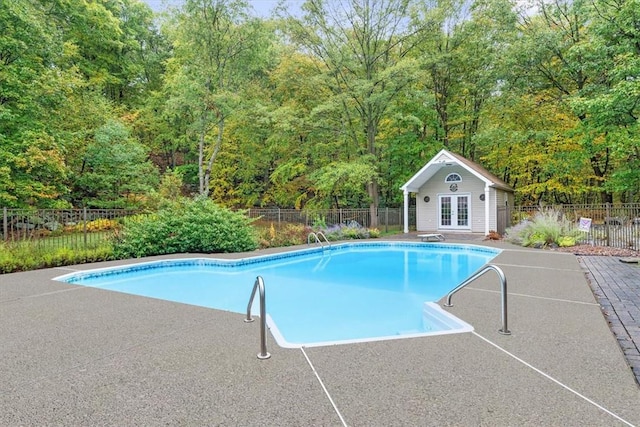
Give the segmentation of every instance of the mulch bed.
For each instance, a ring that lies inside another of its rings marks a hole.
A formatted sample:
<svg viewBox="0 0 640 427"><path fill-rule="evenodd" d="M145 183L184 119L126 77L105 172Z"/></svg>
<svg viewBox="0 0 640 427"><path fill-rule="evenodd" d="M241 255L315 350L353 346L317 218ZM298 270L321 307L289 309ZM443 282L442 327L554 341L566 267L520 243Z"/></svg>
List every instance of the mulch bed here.
<svg viewBox="0 0 640 427"><path fill-rule="evenodd" d="M581 245L577 245L572 247L555 248L551 250L560 252L571 253L582 256L609 256L630 258L636 257L640 257L640 252L635 250L602 246Z"/></svg>

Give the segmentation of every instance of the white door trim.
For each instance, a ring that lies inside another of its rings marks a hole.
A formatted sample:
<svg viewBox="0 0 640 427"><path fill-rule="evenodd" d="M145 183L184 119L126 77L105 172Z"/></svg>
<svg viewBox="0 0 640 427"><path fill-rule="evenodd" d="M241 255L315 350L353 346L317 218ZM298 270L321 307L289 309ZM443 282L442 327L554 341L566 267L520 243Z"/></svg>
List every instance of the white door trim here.
<svg viewBox="0 0 640 427"><path fill-rule="evenodd" d="M471 193L447 193L438 195L438 229L463 230L471 230ZM448 211L443 208L443 202L448 200L450 203L450 207ZM463 210L465 206L465 201L461 200L462 198L466 199L466 212ZM460 207L459 204L460 201L464 202Z"/></svg>

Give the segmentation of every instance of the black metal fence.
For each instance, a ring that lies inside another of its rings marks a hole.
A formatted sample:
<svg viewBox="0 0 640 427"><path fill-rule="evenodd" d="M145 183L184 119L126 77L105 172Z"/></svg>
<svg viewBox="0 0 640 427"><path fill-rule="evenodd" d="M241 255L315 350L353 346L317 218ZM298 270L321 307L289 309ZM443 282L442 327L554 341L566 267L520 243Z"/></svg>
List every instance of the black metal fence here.
<svg viewBox="0 0 640 427"><path fill-rule="evenodd" d="M43 248L91 248L104 243L119 227L122 218L135 213L134 211L118 209L67 209L63 210L45 209L16 209L2 208L1 228L4 241L13 243L29 241Z"/></svg>
<svg viewBox="0 0 640 427"><path fill-rule="evenodd" d="M110 209L69 209L63 210L43 209L16 209L2 208L1 227L4 242L30 242L44 248L91 248L101 244L113 236L120 226L122 218L138 213L130 210ZM342 224L349 225L358 224L364 227L372 227L371 214L369 208L357 209L339 209L305 210L270 208L254 208L245 210L249 217L272 223L278 226L288 223L304 224L308 226ZM385 232L403 229L404 213L403 208L382 208L377 211L377 227ZM409 210L409 224L415 224L415 206Z"/></svg>
<svg viewBox="0 0 640 427"><path fill-rule="evenodd" d="M590 219L590 226L585 233L584 241L596 245L636 250L640 250L640 203L630 204L607 204L590 205L578 204L557 205L541 207L516 207L511 210L511 224L517 224L523 220L532 218L540 209L552 209L560 215L578 225L581 218Z"/></svg>
<svg viewBox="0 0 640 427"><path fill-rule="evenodd" d="M353 224L358 224L364 227L370 227L373 223L370 209L366 208L356 209L330 209L308 210L285 209L275 208L252 208L245 211L250 218L257 218L277 224L288 223L303 224L308 226L342 224L346 225ZM404 212L403 208L381 208L376 211L377 228L385 232L397 230L402 231L404 224ZM415 205L409 209L409 224L415 226L416 220L415 216L416 212Z"/></svg>
<svg viewBox="0 0 640 427"><path fill-rule="evenodd" d="M2 208L1 227L4 242L32 241L43 247L60 247L87 248L101 243L112 236L119 226L123 217L138 213L130 210L108 209L77 209L55 210L14 209ZM599 245L640 250L640 204L567 205L547 206L577 224L580 218L591 218L591 225L589 232L585 234L585 241ZM372 227L371 213L368 208L358 209L335 209L305 210L270 208L253 208L245 210L248 216L273 223L277 226L287 223L294 223L307 225L358 224L365 227ZM377 226L382 232L402 231L404 227L404 208L379 208L376 213ZM520 206L498 212L498 231L503 234L503 229L532 217L542 208L536 206L528 207ZM415 229L416 219L415 205L409 209L409 229Z"/></svg>

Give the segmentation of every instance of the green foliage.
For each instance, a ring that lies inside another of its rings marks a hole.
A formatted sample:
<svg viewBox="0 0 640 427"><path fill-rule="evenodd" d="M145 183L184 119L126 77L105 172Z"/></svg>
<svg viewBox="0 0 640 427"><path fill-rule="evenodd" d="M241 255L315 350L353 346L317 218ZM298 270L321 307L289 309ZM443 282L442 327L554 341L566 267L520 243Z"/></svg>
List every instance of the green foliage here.
<svg viewBox="0 0 640 427"><path fill-rule="evenodd" d="M561 246L573 246L584 235L572 221L565 218L561 213L551 209L544 209L536 213L532 219L523 221L516 225L507 229L504 238L508 242L527 247L533 247L540 248L554 245Z"/></svg>
<svg viewBox="0 0 640 427"><path fill-rule="evenodd" d="M326 222L326 218L317 214L313 214L313 221L312 228L315 229L319 229L326 228L327 226Z"/></svg>
<svg viewBox="0 0 640 427"><path fill-rule="evenodd" d="M186 0L183 7L175 13L167 28L174 48L174 55L168 63L164 89L167 99L164 111L168 118L179 123L177 130L182 131L187 143L197 155L198 175L198 195L210 196L212 169L228 138L225 129L229 120L239 112L250 108L245 101L252 98L252 80L262 73L269 66L271 51L271 36L263 22L250 16L248 3L242 0L218 1Z"/></svg>
<svg viewBox="0 0 640 427"><path fill-rule="evenodd" d="M156 213L127 218L121 231L114 242L114 253L119 258L138 257L176 253L209 253L249 251L255 249L257 245L250 220L243 213L231 211L221 207L206 199L187 200L183 199L162 208Z"/></svg>
<svg viewBox="0 0 640 427"><path fill-rule="evenodd" d="M29 242L8 243L0 242L0 274L70 265L92 262L103 261L115 259L112 246L108 243L101 244L95 247L83 248L58 247L54 248L40 246L36 242Z"/></svg>
<svg viewBox="0 0 640 427"><path fill-rule="evenodd" d="M563 247L571 247L576 245L576 238L572 236L563 236L558 239L558 246Z"/></svg>
<svg viewBox="0 0 640 427"><path fill-rule="evenodd" d="M375 228L370 228L369 231L369 238L378 238L381 236L381 232L379 229Z"/></svg>
<svg viewBox="0 0 640 427"><path fill-rule="evenodd" d="M143 194L156 186L158 181L158 172L156 167L148 160L145 148L131 137L130 132L122 122L110 121L96 131L94 141L87 146L83 169L77 181L77 197L81 198L86 206L95 207L132 207L132 196Z"/></svg>
<svg viewBox="0 0 640 427"><path fill-rule="evenodd" d="M368 197L365 190L367 184L377 177L377 173L373 165L373 161L370 156L365 156L359 160L352 162L336 162L328 165L311 174L309 178L315 185L317 196L311 204L318 207L329 207L328 204L336 201L337 207L363 204L356 201L366 201Z"/></svg>
<svg viewBox="0 0 640 427"><path fill-rule="evenodd" d="M376 238L380 237L380 231L376 228L367 229L356 223L349 225L339 225L327 226L322 219L311 227L300 224L284 223L277 227L272 223L258 222L254 224L257 231L259 242L261 248L276 247L282 247L307 244L310 233L320 231L326 236L329 241Z"/></svg>
<svg viewBox="0 0 640 427"><path fill-rule="evenodd" d="M259 222L254 224L258 237L260 248L295 246L307 243L307 238L312 229L302 224L297 224L285 223L276 228L276 226L272 223L263 223Z"/></svg>
<svg viewBox="0 0 640 427"><path fill-rule="evenodd" d="M178 200L182 195L182 189L184 185L183 180L183 174L176 170L169 170L164 173L161 180L160 185L158 192L160 196L165 200L174 201Z"/></svg>
<svg viewBox="0 0 640 427"><path fill-rule="evenodd" d="M204 193L225 206L338 207L399 206L404 198L398 188L443 146L479 162L516 188L516 203L589 203L599 201L640 202L640 111L639 0L607 0L540 2L533 11L526 2L492 1L345 0L304 2L301 12L277 20L256 18L246 0L187 0L157 21L146 4L138 0L0 0L0 207L139 206L154 208L177 193L175 180L159 186L156 169L181 171L185 194Z"/></svg>
<svg viewBox="0 0 640 427"><path fill-rule="evenodd" d="M328 227L323 232L329 241L334 241L341 240L362 239L375 238L380 236L380 231L376 228L369 229L356 223L354 223L347 225L341 224Z"/></svg>

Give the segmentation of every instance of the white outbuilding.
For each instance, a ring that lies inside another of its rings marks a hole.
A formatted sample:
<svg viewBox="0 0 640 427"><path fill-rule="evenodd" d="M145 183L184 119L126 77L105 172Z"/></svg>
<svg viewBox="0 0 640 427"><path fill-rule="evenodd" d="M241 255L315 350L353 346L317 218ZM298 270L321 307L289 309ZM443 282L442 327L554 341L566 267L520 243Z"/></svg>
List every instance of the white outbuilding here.
<svg viewBox="0 0 640 427"><path fill-rule="evenodd" d="M502 180L478 164L450 151L443 149L401 187L404 195L404 232L409 233L409 206L411 193L416 193L416 228L418 232L436 233L453 232L483 233L487 236L492 230L502 234L509 225L509 207L513 205L514 190Z"/></svg>

